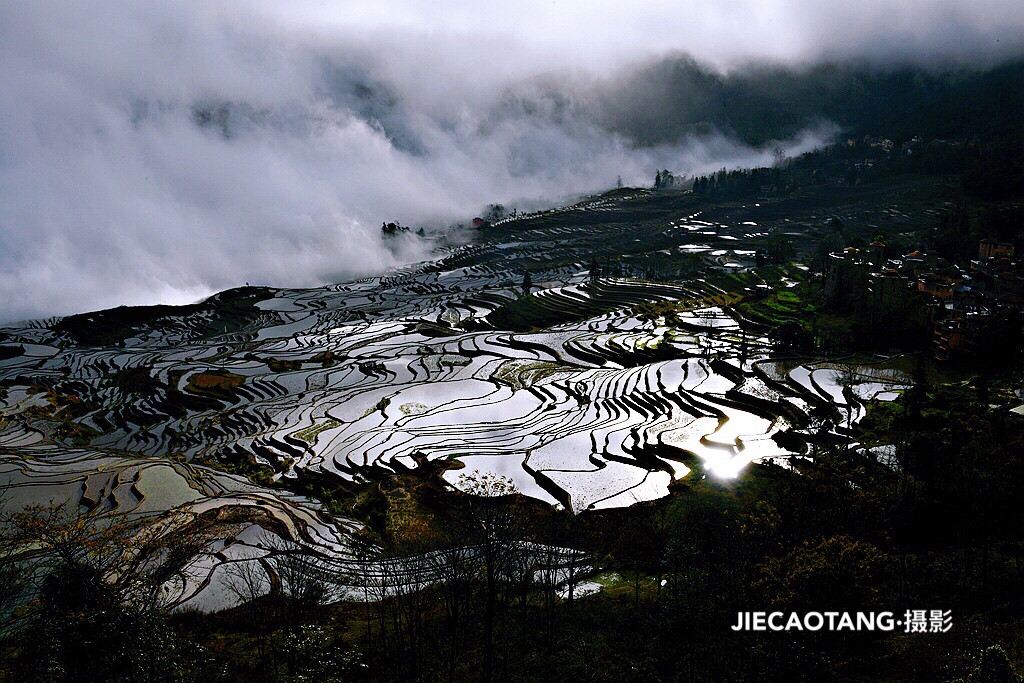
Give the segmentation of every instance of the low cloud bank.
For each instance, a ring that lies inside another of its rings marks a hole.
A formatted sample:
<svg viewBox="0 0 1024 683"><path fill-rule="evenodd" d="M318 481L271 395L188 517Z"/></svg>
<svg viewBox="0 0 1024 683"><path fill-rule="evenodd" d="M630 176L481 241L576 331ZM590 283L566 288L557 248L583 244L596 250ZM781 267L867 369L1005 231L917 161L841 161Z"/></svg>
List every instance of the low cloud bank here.
<svg viewBox="0 0 1024 683"><path fill-rule="evenodd" d="M187 3L104 3L102 8L74 3L35 2L0 5L0 260L0 322L127 304L183 303L244 283L299 287L362 275L429 256L416 240L386 241L379 232L383 221L438 228L474 217L487 203L548 200L611 187L619 176L628 184L650 185L656 168L697 174L723 167L771 163L771 145L747 146L725 132L712 130L641 140L609 123L608 101L587 94L594 78L580 58L564 66L537 57L518 66L496 66L495 49L541 56L506 35L486 44L467 37L468 31L441 36L370 26L358 30L310 31L310 21L276 21L272 12L229 3L215 9ZM816 122L782 143L791 155L819 146L834 132L827 122ZM628 82L628 70L603 83ZM489 54L474 67L474 54Z"/></svg>

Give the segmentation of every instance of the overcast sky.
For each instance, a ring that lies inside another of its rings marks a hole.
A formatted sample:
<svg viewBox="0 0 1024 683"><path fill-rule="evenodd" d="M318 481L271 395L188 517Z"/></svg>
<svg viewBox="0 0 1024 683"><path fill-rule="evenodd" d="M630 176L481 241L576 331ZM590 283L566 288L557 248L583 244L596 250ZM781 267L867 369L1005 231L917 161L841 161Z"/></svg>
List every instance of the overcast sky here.
<svg viewBox="0 0 1024 683"><path fill-rule="evenodd" d="M641 149L578 116L505 108L509 96L543 75L584 83L648 59L685 51L723 71L753 58L792 63L849 57L930 65L989 64L1023 52L1024 16L1020 2L818 1L641 2L555 1L480 2L363 1L71 2L0 0L0 321L76 312L122 304L184 303L245 282L283 286L311 285L366 274L425 256L413 240L386 245L378 233L383 220L433 227L470 219L490 202L554 201L569 194L608 188L620 174L627 182L648 183L655 167L691 172L766 161L770 155L716 134ZM793 154L820 144L829 133L826 125L783 142Z"/></svg>

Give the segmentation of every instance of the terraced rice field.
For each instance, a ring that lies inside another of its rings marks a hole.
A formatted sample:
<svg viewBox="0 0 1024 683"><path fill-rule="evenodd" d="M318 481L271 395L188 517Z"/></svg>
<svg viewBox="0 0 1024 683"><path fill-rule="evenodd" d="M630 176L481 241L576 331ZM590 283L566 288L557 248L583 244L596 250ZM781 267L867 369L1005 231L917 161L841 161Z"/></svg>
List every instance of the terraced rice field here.
<svg viewBox="0 0 1024 683"><path fill-rule="evenodd" d="M696 211L627 228L618 221L623 201L601 201L500 226L476 244L451 250L439 259L379 277L303 290L242 290L202 305L135 316L117 310L85 318L33 321L0 329L0 481L9 480L13 503L67 499L99 514L160 515L174 509L259 507L262 515L225 533L195 565L203 570L168 589L177 603L217 599L219 566L239 559L251 562L270 551L253 539L268 531L318 549L322 556L345 559L348 522L323 518L313 501L283 494L216 471L217 463L254 458L286 481L302 469L354 481L415 468L425 460L451 463L444 479L458 488L461 474L475 470L507 476L524 494L576 511L634 504L667 495L673 482L695 477L734 478L752 461L786 462L803 451L804 436L830 431L841 436L862 414L866 401L893 399L906 381L898 361L857 367L773 360L763 330L745 323L718 304L724 293L699 280L670 284L588 273L588 256L635 239L633 253L667 248L675 256L706 247L705 259L716 259L722 242L731 241L729 256L741 264L761 237L752 221L704 221ZM676 301L681 311L671 325L658 316L637 316L638 305ZM523 264L529 264L534 286L528 297L521 290ZM587 226L587 216L611 212L617 219Z"/></svg>

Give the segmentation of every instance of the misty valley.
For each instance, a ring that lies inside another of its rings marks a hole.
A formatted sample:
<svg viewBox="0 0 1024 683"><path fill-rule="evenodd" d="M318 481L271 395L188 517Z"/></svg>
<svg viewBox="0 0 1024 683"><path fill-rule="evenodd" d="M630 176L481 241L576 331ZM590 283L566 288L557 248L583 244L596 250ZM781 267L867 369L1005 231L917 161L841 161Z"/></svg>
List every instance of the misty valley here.
<svg viewBox="0 0 1024 683"><path fill-rule="evenodd" d="M449 681L927 681L1011 683L1024 675L1024 212L1024 21L1011 3L744 4L723 8L529 6L439 4L431 13L403 0L337 9L302 0L286 10L270 3L93 8L47 1L0 9L0 391L0 681Z"/></svg>

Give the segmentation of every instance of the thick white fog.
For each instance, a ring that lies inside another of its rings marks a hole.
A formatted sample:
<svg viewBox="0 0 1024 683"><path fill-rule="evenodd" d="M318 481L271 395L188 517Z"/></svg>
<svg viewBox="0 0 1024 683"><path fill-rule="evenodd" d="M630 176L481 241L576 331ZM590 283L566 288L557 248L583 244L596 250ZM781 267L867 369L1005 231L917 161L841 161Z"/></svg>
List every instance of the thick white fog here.
<svg viewBox="0 0 1024 683"><path fill-rule="evenodd" d="M488 203L536 203L612 187L617 179L649 186L658 167L685 174L771 161L770 145L754 149L718 132L643 147L601 126L586 93L589 84L629 78L629 64L683 50L722 69L751 57L797 62L834 55L923 62L999 58L1019 48L1022 19L1016 3L971 5L911 2L825 3L816 2L700 4L678 9L675 3L480 3L76 2L3 2L0 9L0 322L125 304L184 303L241 283L297 287L362 275L427 256L418 239L381 240L381 221L436 228L468 221ZM834 130L824 121L781 143L791 155L821 145ZM539 83L564 85L565 101L532 95Z"/></svg>

